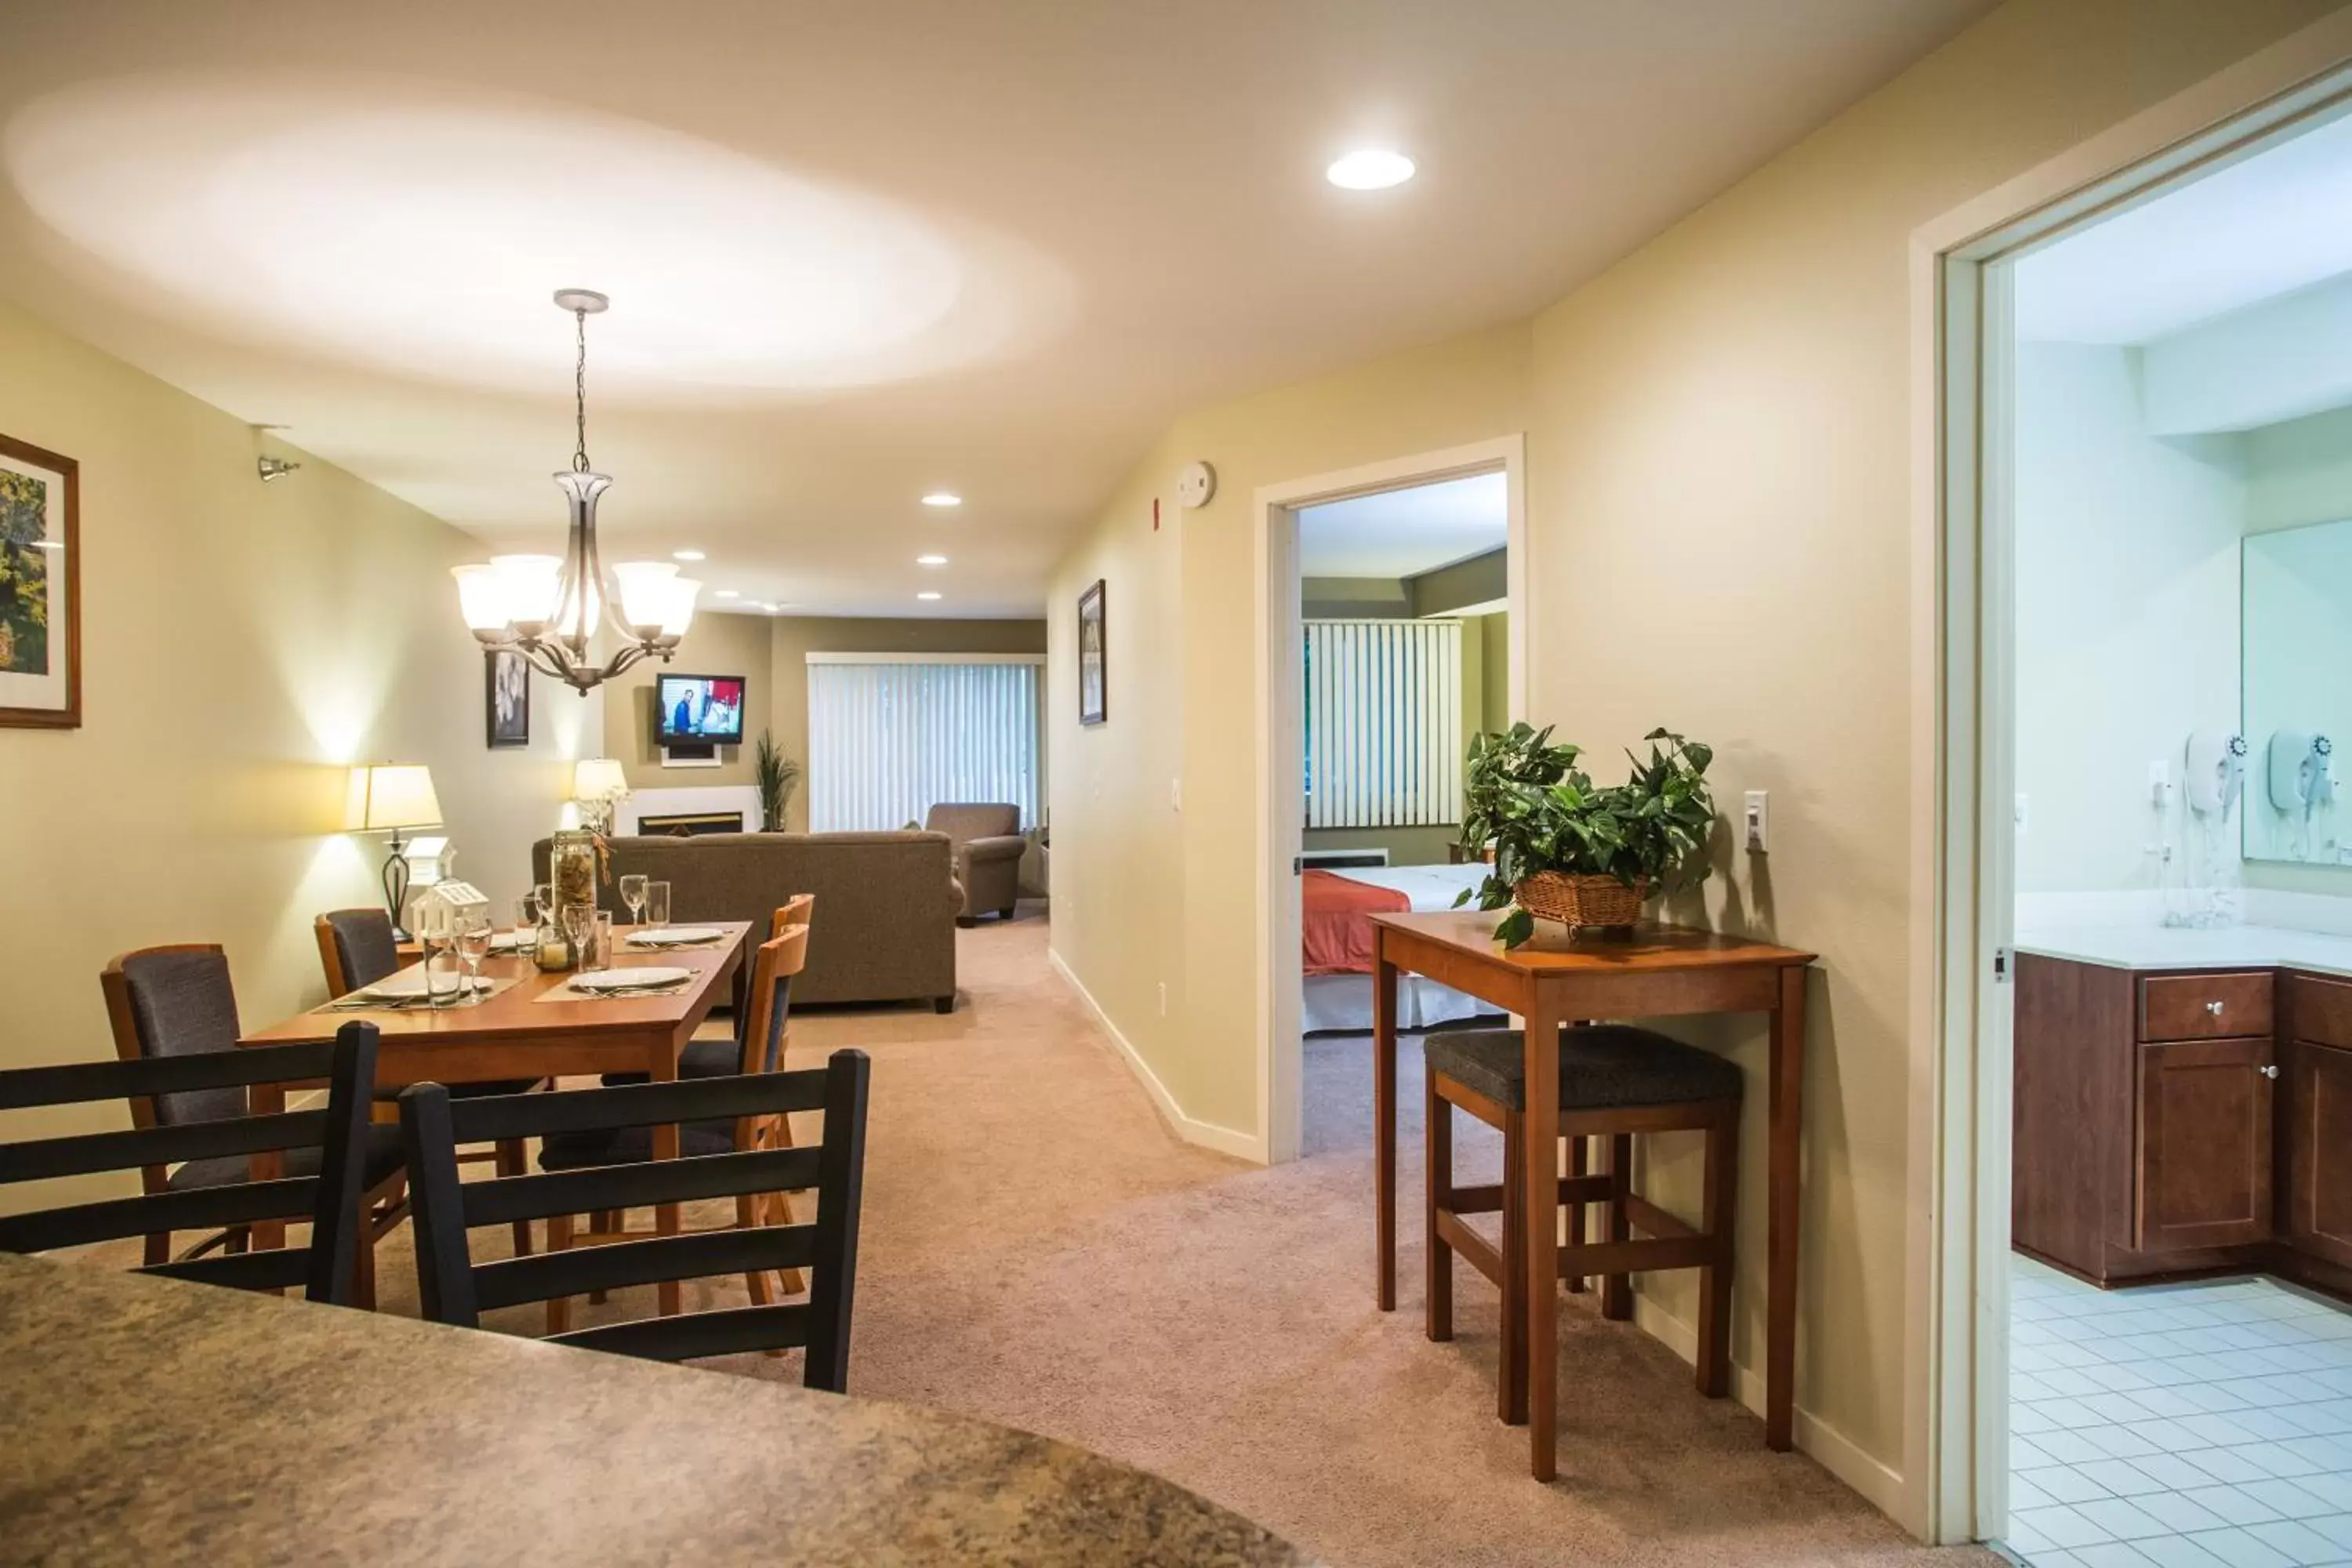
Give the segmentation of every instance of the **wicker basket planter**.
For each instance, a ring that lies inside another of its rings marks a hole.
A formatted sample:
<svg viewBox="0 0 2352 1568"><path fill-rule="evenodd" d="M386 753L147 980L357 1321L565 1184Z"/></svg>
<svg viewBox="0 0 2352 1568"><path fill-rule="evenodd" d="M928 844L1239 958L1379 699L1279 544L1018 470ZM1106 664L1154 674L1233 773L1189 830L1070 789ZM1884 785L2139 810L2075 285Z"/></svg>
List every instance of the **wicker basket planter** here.
<svg viewBox="0 0 2352 1568"><path fill-rule="evenodd" d="M1513 891L1517 904L1535 917L1564 923L1572 928L1625 928L1638 923L1650 882L1645 877L1630 886L1609 875L1570 875L1545 870L1518 882Z"/></svg>

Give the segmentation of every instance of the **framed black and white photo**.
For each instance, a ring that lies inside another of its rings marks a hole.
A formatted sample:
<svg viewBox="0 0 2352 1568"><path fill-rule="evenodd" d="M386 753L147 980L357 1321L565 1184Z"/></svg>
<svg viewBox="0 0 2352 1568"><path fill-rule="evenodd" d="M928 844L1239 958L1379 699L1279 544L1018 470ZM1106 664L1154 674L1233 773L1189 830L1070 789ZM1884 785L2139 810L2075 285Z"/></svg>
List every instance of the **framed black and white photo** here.
<svg viewBox="0 0 2352 1568"><path fill-rule="evenodd" d="M1103 723L1107 718L1107 630L1105 617L1106 582L1100 579L1079 596L1078 606L1078 681L1081 724L1089 726Z"/></svg>
<svg viewBox="0 0 2352 1568"><path fill-rule="evenodd" d="M530 665L522 653L510 649L486 649L486 721L488 747L494 749L528 747L530 741Z"/></svg>
<svg viewBox="0 0 2352 1568"><path fill-rule="evenodd" d="M78 728L81 722L81 657L78 464L72 459L0 436L0 727Z"/></svg>

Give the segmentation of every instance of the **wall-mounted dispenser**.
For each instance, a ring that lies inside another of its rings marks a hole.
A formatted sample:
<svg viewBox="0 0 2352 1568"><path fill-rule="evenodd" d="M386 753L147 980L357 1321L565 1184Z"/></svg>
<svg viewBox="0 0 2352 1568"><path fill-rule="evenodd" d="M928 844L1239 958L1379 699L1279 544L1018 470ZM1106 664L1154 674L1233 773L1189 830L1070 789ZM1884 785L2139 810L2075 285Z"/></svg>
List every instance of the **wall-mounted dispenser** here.
<svg viewBox="0 0 2352 1568"><path fill-rule="evenodd" d="M2273 735L2269 748L2267 777L2268 792L2272 805L2282 813L2303 815L2333 802L2332 743L2326 736L2305 731L2281 730Z"/></svg>
<svg viewBox="0 0 2352 1568"><path fill-rule="evenodd" d="M2242 736L2200 731L2191 735L2187 743L2183 782L2188 809L2202 818L2225 818L2241 799L2247 745Z"/></svg>

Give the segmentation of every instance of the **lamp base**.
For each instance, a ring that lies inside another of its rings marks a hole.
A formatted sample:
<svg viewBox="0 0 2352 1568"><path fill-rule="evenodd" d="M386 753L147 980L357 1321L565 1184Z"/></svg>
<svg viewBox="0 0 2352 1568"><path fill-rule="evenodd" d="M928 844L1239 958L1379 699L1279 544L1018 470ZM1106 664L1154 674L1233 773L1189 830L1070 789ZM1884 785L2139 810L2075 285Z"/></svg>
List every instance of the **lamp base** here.
<svg viewBox="0 0 2352 1568"><path fill-rule="evenodd" d="M383 869L382 876L386 905L395 942L407 942L410 935L402 923L404 907L411 879L410 869L404 857L404 844L398 833L394 833L390 853Z"/></svg>

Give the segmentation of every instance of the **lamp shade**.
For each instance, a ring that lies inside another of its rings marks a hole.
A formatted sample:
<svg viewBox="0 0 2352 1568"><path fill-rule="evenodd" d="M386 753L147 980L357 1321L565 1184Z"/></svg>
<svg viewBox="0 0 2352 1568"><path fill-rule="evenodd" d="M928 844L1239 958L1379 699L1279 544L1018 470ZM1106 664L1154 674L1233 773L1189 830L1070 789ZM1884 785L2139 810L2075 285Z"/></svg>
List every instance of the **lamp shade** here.
<svg viewBox="0 0 2352 1568"><path fill-rule="evenodd" d="M627 787L621 763L613 758L580 759L575 763L574 798L582 800L607 800L627 794Z"/></svg>
<svg viewBox="0 0 2352 1568"><path fill-rule="evenodd" d="M393 831L439 826L443 819L428 768L425 765L387 763L357 767L352 772L347 813L347 829L354 831Z"/></svg>

